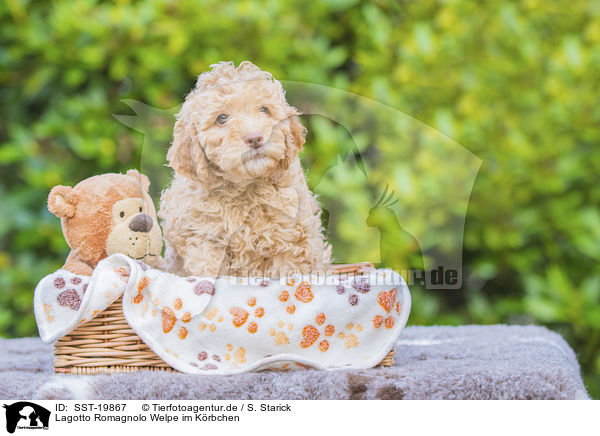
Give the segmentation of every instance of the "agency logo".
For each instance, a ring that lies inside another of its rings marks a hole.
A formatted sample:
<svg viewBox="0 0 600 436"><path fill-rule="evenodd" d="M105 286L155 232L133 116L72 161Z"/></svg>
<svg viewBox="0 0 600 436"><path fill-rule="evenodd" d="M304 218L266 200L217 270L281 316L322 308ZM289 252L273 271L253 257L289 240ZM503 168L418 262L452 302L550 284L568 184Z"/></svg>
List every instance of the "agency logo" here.
<svg viewBox="0 0 600 436"><path fill-rule="evenodd" d="M48 429L50 416L51 412L45 408L34 403L22 401L24 402L17 402L10 405L4 405L6 417L6 429L10 434L14 433L16 429Z"/></svg>

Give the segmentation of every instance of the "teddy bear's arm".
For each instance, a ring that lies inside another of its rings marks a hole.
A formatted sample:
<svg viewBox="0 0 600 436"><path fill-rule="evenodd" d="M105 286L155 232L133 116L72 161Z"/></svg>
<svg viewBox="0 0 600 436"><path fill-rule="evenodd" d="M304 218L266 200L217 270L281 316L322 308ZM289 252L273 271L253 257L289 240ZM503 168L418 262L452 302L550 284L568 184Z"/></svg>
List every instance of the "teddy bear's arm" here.
<svg viewBox="0 0 600 436"><path fill-rule="evenodd" d="M75 274L82 275L91 276L93 272L93 268L88 264L82 261L77 252L71 250L63 268L64 269L71 272Z"/></svg>

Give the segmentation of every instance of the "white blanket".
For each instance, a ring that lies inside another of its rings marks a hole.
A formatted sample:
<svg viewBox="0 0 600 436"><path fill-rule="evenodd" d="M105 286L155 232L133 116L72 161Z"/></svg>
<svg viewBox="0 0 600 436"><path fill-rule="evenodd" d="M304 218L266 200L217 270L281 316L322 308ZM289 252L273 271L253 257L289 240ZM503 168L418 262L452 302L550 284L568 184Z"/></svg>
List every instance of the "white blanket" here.
<svg viewBox="0 0 600 436"><path fill-rule="evenodd" d="M51 343L74 330L77 326L95 317L123 294L123 313L130 326L157 355L174 368L185 373L226 375L264 369L294 369L310 367L320 369L373 367L385 357L405 326L410 310L410 294L402 276L390 270L381 270L359 277L331 275L327 276L293 276L282 280L264 279L181 277L153 269L124 255L117 254L101 261L91 277L78 276L62 269L40 280L34 295L34 310L41 338L45 343Z"/></svg>

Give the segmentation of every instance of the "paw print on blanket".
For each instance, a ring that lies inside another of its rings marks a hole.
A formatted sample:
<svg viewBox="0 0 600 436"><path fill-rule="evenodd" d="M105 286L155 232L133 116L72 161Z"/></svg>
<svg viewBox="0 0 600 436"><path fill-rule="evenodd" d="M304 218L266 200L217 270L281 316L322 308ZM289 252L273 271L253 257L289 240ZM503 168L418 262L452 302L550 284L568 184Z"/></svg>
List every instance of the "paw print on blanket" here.
<svg viewBox="0 0 600 436"><path fill-rule="evenodd" d="M294 329L294 324L290 322L286 323L280 320L277 325L278 329L272 327L269 331L269 335L274 338L274 344L277 346L287 345L290 344L290 340L287 334L286 329L287 327L287 331L290 332Z"/></svg>
<svg viewBox="0 0 600 436"><path fill-rule="evenodd" d="M243 347L239 347L234 351L235 347L231 344L226 344L226 352L223 356L224 360L230 362L233 358L233 365L237 367L237 364L241 364L246 363L246 351Z"/></svg>
<svg viewBox="0 0 600 436"><path fill-rule="evenodd" d="M378 296L378 300L379 306L386 312L382 315L376 315L372 320L374 328L379 329L382 325L389 329L393 328L395 321L393 314L394 308L398 316L400 314L402 306L400 302L396 301L397 297L397 291L395 288L389 291L381 291Z"/></svg>
<svg viewBox="0 0 600 436"><path fill-rule="evenodd" d="M336 293L339 295L344 295L348 294L347 299L348 303L352 306L358 306L360 299L357 293L366 294L371 291L371 286L367 278L363 277L355 277L352 282L350 286L343 283L340 283L336 288Z"/></svg>
<svg viewBox="0 0 600 436"><path fill-rule="evenodd" d="M360 324L347 323L346 327L347 333L341 331L339 335L340 339L344 339L344 346L347 348L353 348L358 347L359 341L358 334L364 330L364 327Z"/></svg>
<svg viewBox="0 0 600 436"><path fill-rule="evenodd" d="M59 305L65 306L74 311L78 311L80 307L82 300L88 285L88 282L83 282L82 278L75 276L69 279L59 276L53 282L54 287L58 290L63 290L57 295L56 299Z"/></svg>
<svg viewBox="0 0 600 436"><path fill-rule="evenodd" d="M303 281L298 284L298 285L293 291L292 295L298 303L302 303L306 304L311 302L314 298L310 283ZM296 310L296 305L290 301L291 296L289 291L284 289L279 294L277 298L281 302L287 304L285 311L292 316ZM296 285L296 281L293 277L286 280L286 285L292 288Z"/></svg>
<svg viewBox="0 0 600 436"><path fill-rule="evenodd" d="M216 307L212 308L202 315L207 321L211 321L215 320L216 322L220 323L224 321L223 315L219 315ZM209 325L202 321L198 325L198 330L203 331L207 328L212 333L214 333L216 329L216 324L212 321ZM187 320L187 316L185 313L184 316Z"/></svg>
<svg viewBox="0 0 600 436"><path fill-rule="evenodd" d="M232 316L232 323L236 328L243 327L250 318L253 319L246 326L247 331L252 334L256 333L258 329L258 320L264 316L266 310L262 307L256 307L257 302L255 297L251 297L246 302L247 310L238 306L230 307L229 312Z"/></svg>
<svg viewBox="0 0 600 436"><path fill-rule="evenodd" d="M168 307L166 307L161 310L162 326L163 332L166 334L172 331L176 323L177 318L173 310ZM187 327L179 327L177 332L177 336L182 340L186 339L188 332ZM183 323L188 322L182 318ZM177 303L174 305L177 311ZM178 308L181 308L180 304Z"/></svg>
<svg viewBox="0 0 600 436"><path fill-rule="evenodd" d="M125 282L128 282L130 274L128 268L121 266L119 267L115 267L114 266L113 271L118 274L121 280Z"/></svg>
<svg viewBox="0 0 600 436"><path fill-rule="evenodd" d="M222 357L217 354L211 354L208 352L203 350L198 353L197 360L202 363L191 362L190 364L202 370L216 370L221 364L223 360L228 361L232 360L232 356L228 353L225 353ZM243 364L247 362L245 348L239 347L234 351L233 345L227 344L227 352L233 352L233 366L238 366L239 364Z"/></svg>
<svg viewBox="0 0 600 436"><path fill-rule="evenodd" d="M310 283L303 281L298 286L294 294L295 298L300 302L304 303L308 303L312 301L314 297L311 287Z"/></svg>
<svg viewBox="0 0 600 436"><path fill-rule="evenodd" d="M150 278L146 276L143 276L138 283L137 288L137 292L133 299L133 304L138 304L142 302L144 298L143 291L149 286L150 282Z"/></svg>
<svg viewBox="0 0 600 436"><path fill-rule="evenodd" d="M325 352L328 350L330 345L326 337L331 337L335 332L335 326L331 324L326 325L326 315L323 313L318 313L315 318L315 322L316 326L311 324L302 328L302 338L299 346L303 348L308 348L315 344L321 337L324 338L318 344L319 351Z"/></svg>
<svg viewBox="0 0 600 436"><path fill-rule="evenodd" d="M66 306L75 311L79 310L81 303L81 299L77 292L73 289L69 289L62 292L57 296L57 301L61 306Z"/></svg>

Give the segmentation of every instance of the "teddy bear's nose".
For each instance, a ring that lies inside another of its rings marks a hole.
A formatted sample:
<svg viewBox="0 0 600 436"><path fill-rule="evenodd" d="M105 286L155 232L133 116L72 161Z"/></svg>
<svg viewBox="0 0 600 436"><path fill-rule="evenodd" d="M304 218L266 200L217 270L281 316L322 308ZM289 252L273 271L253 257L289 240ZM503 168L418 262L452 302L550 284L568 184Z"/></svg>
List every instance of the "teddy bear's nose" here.
<svg viewBox="0 0 600 436"><path fill-rule="evenodd" d="M131 231L138 232L142 232L146 233L150 231L153 225L153 218L146 214L139 214L129 223L129 227Z"/></svg>

